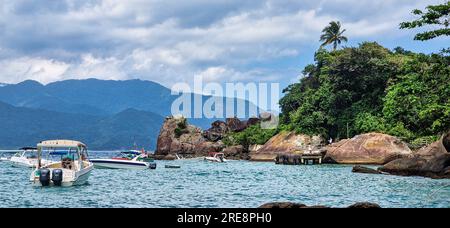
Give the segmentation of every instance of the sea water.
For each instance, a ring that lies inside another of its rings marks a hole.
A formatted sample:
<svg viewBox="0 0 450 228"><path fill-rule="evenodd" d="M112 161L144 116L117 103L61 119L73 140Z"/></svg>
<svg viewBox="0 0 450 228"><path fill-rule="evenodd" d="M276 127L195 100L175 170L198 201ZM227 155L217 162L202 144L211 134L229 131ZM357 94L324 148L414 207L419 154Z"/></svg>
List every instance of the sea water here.
<svg viewBox="0 0 450 228"><path fill-rule="evenodd" d="M162 208L183 207L194 208L201 207L209 208L228 207L232 208L257 207L265 203L284 201L296 202L308 205L322 205L336 207L345 207L357 202L373 202L385 207L450 207L450 180L436 180L419 177L405 177L382 175L359 174L351 172L352 166L340 165L292 166L276 165L272 163L266 163L239 161L231 161L227 163L210 163L200 160L180 160L176 161L157 161L158 166L156 170L120 170L94 169L86 185L66 188L50 187L32 187L29 181L30 169L13 167L7 162L0 162L0 207L150 207ZM165 165L180 165L181 169L165 169ZM106 154L94 154L93 157L102 157Z"/></svg>

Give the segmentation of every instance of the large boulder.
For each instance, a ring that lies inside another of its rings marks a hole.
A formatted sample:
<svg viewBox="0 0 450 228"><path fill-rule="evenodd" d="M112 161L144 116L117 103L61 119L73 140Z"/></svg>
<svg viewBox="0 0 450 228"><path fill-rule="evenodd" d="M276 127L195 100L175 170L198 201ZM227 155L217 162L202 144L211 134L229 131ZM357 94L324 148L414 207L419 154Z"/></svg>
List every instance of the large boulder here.
<svg viewBox="0 0 450 228"><path fill-rule="evenodd" d="M248 153L246 153L244 146L240 145L236 145L238 146L233 146L227 147L224 149L223 149L222 153L224 153L225 157L228 158L239 160L240 159L248 159Z"/></svg>
<svg viewBox="0 0 450 228"><path fill-rule="evenodd" d="M289 202L274 202L272 203L267 203L260 206L259 208L264 209L279 209L284 208L282 209L288 208L293 209L297 209L316 208L329 208L325 206L308 206L304 204Z"/></svg>
<svg viewBox="0 0 450 228"><path fill-rule="evenodd" d="M211 128L205 131L204 131L203 135L207 140L211 141L216 142L224 138L225 136L229 131L227 124L223 121L216 121L211 124Z"/></svg>
<svg viewBox="0 0 450 228"><path fill-rule="evenodd" d="M299 203L287 202L274 202L272 203L268 203L260 206L259 208L264 209L276 209L285 208L296 209L317 208L330 208L326 206L317 205L319 206L308 206L304 204ZM347 207L347 208L354 209L364 209L377 208L381 208L378 204L367 202L359 202L354 204Z"/></svg>
<svg viewBox="0 0 450 228"><path fill-rule="evenodd" d="M412 152L406 144L397 138L389 135L378 133L370 133L366 134L358 135L351 139L342 140L326 147L326 154L324 160L325 163L352 164L373 164L382 165L399 158L411 156Z"/></svg>
<svg viewBox="0 0 450 228"><path fill-rule="evenodd" d="M247 126L246 123L235 117L236 118L227 118L226 120L226 124L228 127L230 131L235 132L239 132L245 130Z"/></svg>
<svg viewBox="0 0 450 228"><path fill-rule="evenodd" d="M297 134L293 132L281 132L273 137L264 145L256 151L250 151L250 160L255 161L274 161L277 155L286 154L301 154L307 151L318 151L321 146L323 141L321 137L315 136L310 136L301 134Z"/></svg>
<svg viewBox="0 0 450 228"><path fill-rule="evenodd" d="M442 139L444 147L445 147L447 151L450 151L450 129L443 137Z"/></svg>
<svg viewBox="0 0 450 228"><path fill-rule="evenodd" d="M354 166L352 170L352 172L356 173L371 174L382 174L382 172L378 171L378 170L362 166L361 166L357 165L359 166Z"/></svg>
<svg viewBox="0 0 450 228"><path fill-rule="evenodd" d="M433 178L450 178L450 152L445 145L448 143L448 138L449 134L447 132L439 141L433 143L428 146L422 148L418 151L411 157L398 159L390 162L379 168L380 171L389 173L394 175L411 176L421 176Z"/></svg>

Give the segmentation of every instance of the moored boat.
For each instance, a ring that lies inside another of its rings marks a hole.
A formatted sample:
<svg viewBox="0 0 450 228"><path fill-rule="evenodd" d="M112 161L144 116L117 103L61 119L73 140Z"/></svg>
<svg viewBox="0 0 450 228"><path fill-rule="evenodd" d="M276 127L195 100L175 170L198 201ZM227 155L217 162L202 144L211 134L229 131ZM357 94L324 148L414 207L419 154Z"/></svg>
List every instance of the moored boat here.
<svg viewBox="0 0 450 228"><path fill-rule="evenodd" d="M30 175L30 181L36 186L64 186L64 187L77 185L81 185L86 183L91 172L94 168L94 166L88 159L87 146L81 142L69 140L51 140L49 141L43 141L37 145L38 157L38 162L37 166ZM47 156L60 156L60 161L54 161L48 163L50 164L43 165L42 161L43 151L48 151Z"/></svg>
<svg viewBox="0 0 450 228"><path fill-rule="evenodd" d="M150 162L146 162L147 157L145 153L140 153L142 152L131 150L133 151L128 151L120 152L118 156L108 159L109 158L103 159L92 159L90 160L96 168L111 169L147 169L151 168Z"/></svg>
<svg viewBox="0 0 450 228"><path fill-rule="evenodd" d="M223 163L228 161L225 158L225 157L224 153L210 153L209 156L204 158L205 161L214 162Z"/></svg>
<svg viewBox="0 0 450 228"><path fill-rule="evenodd" d="M25 147L20 149L20 151L13 155L9 160L11 162L12 166L22 168L22 167L29 168L34 168L36 167L38 163L37 148L31 147ZM42 164L45 165L49 163L49 161L44 159L41 160Z"/></svg>

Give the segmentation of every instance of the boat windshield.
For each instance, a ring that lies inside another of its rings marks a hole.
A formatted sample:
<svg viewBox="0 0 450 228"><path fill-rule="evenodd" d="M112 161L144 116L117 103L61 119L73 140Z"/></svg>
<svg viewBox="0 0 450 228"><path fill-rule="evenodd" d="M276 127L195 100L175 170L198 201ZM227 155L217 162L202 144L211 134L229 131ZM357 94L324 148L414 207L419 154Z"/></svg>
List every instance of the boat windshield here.
<svg viewBox="0 0 450 228"><path fill-rule="evenodd" d="M113 158L126 159L131 160L135 158L135 157L140 155L141 154L140 152L132 151L125 151L121 152L116 156Z"/></svg>

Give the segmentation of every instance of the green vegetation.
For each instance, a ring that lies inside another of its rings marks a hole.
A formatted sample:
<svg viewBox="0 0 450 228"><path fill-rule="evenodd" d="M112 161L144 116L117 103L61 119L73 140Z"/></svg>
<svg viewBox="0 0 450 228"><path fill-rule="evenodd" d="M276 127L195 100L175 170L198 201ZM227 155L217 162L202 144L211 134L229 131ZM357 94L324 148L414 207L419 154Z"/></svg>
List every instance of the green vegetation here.
<svg viewBox="0 0 450 228"><path fill-rule="evenodd" d="M186 118L182 118L177 124L177 129L176 127L174 131L176 138L179 138L182 137L180 136L189 132L187 128L187 120Z"/></svg>
<svg viewBox="0 0 450 228"><path fill-rule="evenodd" d="M399 48L392 52L376 43L363 43L358 46L330 52L320 49L315 56L315 64L308 65L303 72L305 76L300 82L292 85L283 91L286 95L280 101L282 112L281 120L289 129L308 134L320 134L327 137L340 138L373 131L386 133L397 136L409 141L419 138L432 138L450 128L450 57L436 54L428 55L412 53Z"/></svg>
<svg viewBox="0 0 450 228"><path fill-rule="evenodd" d="M245 150L248 150L249 146L257 144L260 145L264 144L280 130L276 129L261 129L261 127L258 123L257 125L250 126L250 127L241 132L231 133L227 134L227 135L223 140L224 144L228 146L237 145L243 145Z"/></svg>
<svg viewBox="0 0 450 228"><path fill-rule="evenodd" d="M449 27L450 23L449 19L450 11L450 1L446 1L448 2L442 4L436 5L431 5L427 7L427 11L423 12L422 10L417 9L412 12L415 15L420 16L420 18L416 20L409 22L404 22L400 24L400 29L412 29L427 26L432 26L437 27L437 29L423 32L419 33L415 36L415 40L419 40L423 41L433 39L440 36L446 36L450 35L450 29Z"/></svg>
<svg viewBox="0 0 450 228"><path fill-rule="evenodd" d="M347 42L348 41L347 37L343 36L343 33L347 30L341 30L341 23L339 22L332 21L329 25L323 29L322 33L320 40L324 43L320 46L323 47L327 45L332 44L333 44L333 50L336 50L338 45L339 45L343 42Z"/></svg>

